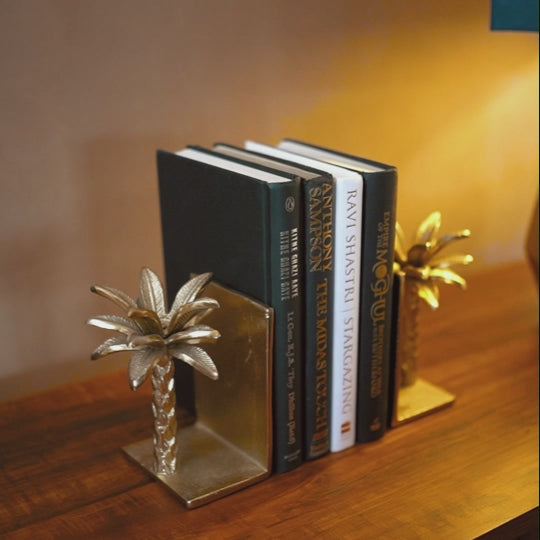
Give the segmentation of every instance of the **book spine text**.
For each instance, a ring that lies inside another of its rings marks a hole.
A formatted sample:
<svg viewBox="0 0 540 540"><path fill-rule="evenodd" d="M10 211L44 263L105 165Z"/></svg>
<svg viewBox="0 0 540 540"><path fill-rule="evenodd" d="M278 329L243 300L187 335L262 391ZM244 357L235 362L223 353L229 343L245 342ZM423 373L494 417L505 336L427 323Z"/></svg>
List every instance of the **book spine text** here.
<svg viewBox="0 0 540 540"><path fill-rule="evenodd" d="M362 179L352 180L341 179L336 182L336 213L334 299L332 384L331 427L330 450L334 452L343 450L353 445L355 441L356 425L356 392L358 349L361 244L362 224Z"/></svg>
<svg viewBox="0 0 540 540"><path fill-rule="evenodd" d="M334 245L334 187L332 178L321 177L305 183L305 228L306 232L305 293L305 326L306 330L305 341L305 454L307 459L313 459L327 453L329 449L329 415L331 344L331 325L333 309L332 298L332 285Z"/></svg>

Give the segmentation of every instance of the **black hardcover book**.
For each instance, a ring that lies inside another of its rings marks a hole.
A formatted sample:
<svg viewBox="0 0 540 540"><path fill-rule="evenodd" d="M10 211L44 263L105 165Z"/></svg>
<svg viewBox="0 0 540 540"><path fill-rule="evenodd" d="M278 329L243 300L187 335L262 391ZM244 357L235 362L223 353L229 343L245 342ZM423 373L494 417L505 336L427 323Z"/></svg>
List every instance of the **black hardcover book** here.
<svg viewBox="0 0 540 540"><path fill-rule="evenodd" d="M333 163L360 172L364 180L361 295L360 302L360 330L357 395L357 424L356 437L358 442L367 442L375 440L383 436L388 426L390 359L394 246L397 196L397 169L393 166L291 139L285 139L278 144L280 148Z"/></svg>
<svg viewBox="0 0 540 540"><path fill-rule="evenodd" d="M301 415L301 396L296 395L295 386L300 380L296 335L301 329L301 285L299 259L301 255L299 218L300 180L284 174L277 175L260 168L246 166L202 150L187 148L175 154L159 150L157 155L166 284L170 302L178 288L189 278L190 273L212 272L215 279L224 285L246 294L274 308L274 393L273 468L275 472L283 472L298 466L302 460ZM178 403L195 413L192 375L179 363L177 373Z"/></svg>
<svg viewBox="0 0 540 540"><path fill-rule="evenodd" d="M332 344L331 326L333 299L332 281L333 263L334 192L334 179L330 174L308 167L299 167L298 164L250 151L224 143L219 143L213 146L217 152L242 159L248 162L257 163L299 176L302 181L302 190L304 230L304 326L305 330L304 339L304 457L311 460L320 457L329 452L329 437L330 375Z"/></svg>

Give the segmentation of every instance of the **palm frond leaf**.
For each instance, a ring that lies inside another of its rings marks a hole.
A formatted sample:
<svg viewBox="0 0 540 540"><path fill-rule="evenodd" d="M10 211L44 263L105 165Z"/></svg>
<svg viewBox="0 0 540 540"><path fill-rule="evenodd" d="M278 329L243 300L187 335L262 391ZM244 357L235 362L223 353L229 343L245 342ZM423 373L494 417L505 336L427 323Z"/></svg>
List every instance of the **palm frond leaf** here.
<svg viewBox="0 0 540 540"><path fill-rule="evenodd" d="M211 311L214 309L219 308L219 304L215 299L203 297L182 306L173 314L166 331L166 335L169 335L179 330L185 326L193 326Z"/></svg>
<svg viewBox="0 0 540 540"><path fill-rule="evenodd" d="M133 307L128 310L128 317L137 322L143 330L143 333L154 334L163 334L163 327L161 321L158 316L154 311L137 307Z"/></svg>
<svg viewBox="0 0 540 540"><path fill-rule="evenodd" d="M428 216L420 225L417 230L415 239L415 243L420 244L426 244L431 241L437 234L440 228L441 224L441 214L439 211L435 211Z"/></svg>
<svg viewBox="0 0 540 540"><path fill-rule="evenodd" d="M165 342L160 334L147 334L145 335L140 335L134 336L128 341L132 349L142 349L146 347L161 348L165 348Z"/></svg>
<svg viewBox="0 0 540 540"><path fill-rule="evenodd" d="M422 299L434 310L438 309L439 305L439 291L438 286L434 283L430 281L423 281L418 283L418 296Z"/></svg>
<svg viewBox="0 0 540 540"><path fill-rule="evenodd" d="M168 337L164 342L169 346L182 342L190 344L196 344L208 342L212 342L220 338L220 332L206 325L196 325L177 332Z"/></svg>
<svg viewBox="0 0 540 540"><path fill-rule="evenodd" d="M152 370L156 362L163 357L163 351L159 349L155 349L148 347L135 352L134 352L129 361L128 366L128 375L130 386L133 390L135 390L142 385Z"/></svg>
<svg viewBox="0 0 540 540"><path fill-rule="evenodd" d="M209 283L212 277L212 273L203 273L194 277L184 284L177 293L170 310L170 314L175 313L181 306L193 301L201 290Z"/></svg>
<svg viewBox="0 0 540 540"><path fill-rule="evenodd" d="M132 350L129 344L126 342L124 337L111 337L104 342L94 350L91 356L91 360L96 360L101 358L109 354L117 352L128 351Z"/></svg>
<svg viewBox="0 0 540 540"><path fill-rule="evenodd" d="M441 281L447 284L452 284L460 286L462 289L466 289L466 283L465 279L452 270L444 268L433 268L430 272L430 278L436 280Z"/></svg>
<svg viewBox="0 0 540 540"><path fill-rule="evenodd" d="M134 320L115 315L99 315L91 318L87 320L87 324L103 329L117 331L126 335L130 335L134 333L141 333L141 327Z"/></svg>
<svg viewBox="0 0 540 540"><path fill-rule="evenodd" d="M466 265L472 263L474 259L472 255L468 254L459 254L457 255L453 255L442 258L439 260L435 259L430 262L430 266L434 268L447 268L454 265Z"/></svg>
<svg viewBox="0 0 540 540"><path fill-rule="evenodd" d="M430 252L432 257L440 251L449 244L457 240L464 239L470 237L471 233L470 229L464 229L464 230L449 234L443 235L430 245Z"/></svg>
<svg viewBox="0 0 540 540"><path fill-rule="evenodd" d="M89 289L93 292L110 300L127 312L131 307L136 307L137 305L134 299L125 293L115 288L95 285Z"/></svg>
<svg viewBox="0 0 540 540"><path fill-rule="evenodd" d="M154 311L160 318L166 315L166 310L163 288L162 284L158 276L150 269L145 267L141 271L140 282L139 286L140 290L140 295L138 299L138 305L142 308Z"/></svg>
<svg viewBox="0 0 540 540"><path fill-rule="evenodd" d="M183 344L174 345L169 347L169 351L171 355L193 367L206 376L214 380L217 380L219 376L216 366L208 354L202 348L192 345L181 343Z"/></svg>

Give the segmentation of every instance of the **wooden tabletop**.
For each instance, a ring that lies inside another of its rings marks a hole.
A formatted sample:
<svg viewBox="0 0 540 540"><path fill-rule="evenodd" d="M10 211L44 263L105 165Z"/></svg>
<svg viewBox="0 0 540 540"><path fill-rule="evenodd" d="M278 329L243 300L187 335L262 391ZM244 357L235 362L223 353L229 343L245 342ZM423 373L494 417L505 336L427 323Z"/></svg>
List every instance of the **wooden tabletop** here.
<svg viewBox="0 0 540 540"><path fill-rule="evenodd" d="M458 396L452 407L389 431L382 440L327 456L197 509L187 511L177 499L136 464L127 459L120 447L150 437L152 426L149 383L134 393L129 390L126 371L0 404L0 538L112 538L119 539L214 538L418 538L455 539L475 538L496 529L496 538L513 538L538 528L538 290L529 267L519 264L498 268L470 279L467 292L445 286L441 292L441 308L436 312L424 311L421 323L420 376Z"/></svg>

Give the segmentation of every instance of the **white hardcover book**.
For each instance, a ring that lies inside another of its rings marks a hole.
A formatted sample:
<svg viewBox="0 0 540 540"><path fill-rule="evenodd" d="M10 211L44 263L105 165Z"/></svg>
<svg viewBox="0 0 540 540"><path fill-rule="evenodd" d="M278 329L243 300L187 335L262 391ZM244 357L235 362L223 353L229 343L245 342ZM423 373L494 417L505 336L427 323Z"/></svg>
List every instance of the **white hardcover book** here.
<svg viewBox="0 0 540 540"><path fill-rule="evenodd" d="M334 299L332 328L333 338L331 376L330 417L330 452L338 452L354 445L356 436L356 405L358 356L361 254L363 191L363 177L357 172L267 145L247 140L245 149L311 167L330 173L335 178L335 227L334 250Z"/></svg>

